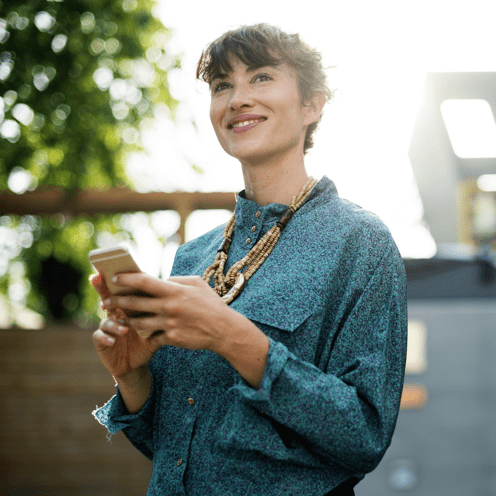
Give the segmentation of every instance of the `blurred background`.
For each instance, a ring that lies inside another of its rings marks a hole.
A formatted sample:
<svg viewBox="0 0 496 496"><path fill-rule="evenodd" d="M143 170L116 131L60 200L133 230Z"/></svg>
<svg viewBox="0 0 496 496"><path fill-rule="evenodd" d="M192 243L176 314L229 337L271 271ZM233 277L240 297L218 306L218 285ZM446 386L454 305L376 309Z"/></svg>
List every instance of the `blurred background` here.
<svg viewBox="0 0 496 496"><path fill-rule="evenodd" d="M234 193L243 188L239 166L220 149L208 119L209 96L206 85L195 80L195 66L204 46L228 29L257 22L276 24L321 50L331 89L335 90L306 161L309 173L334 179L340 195L380 215L391 231L406 262L409 285L409 341L407 371L401 411L393 442L380 466L356 487L356 495L496 495L495 360L496 125L496 75L494 5L490 0L455 3L442 0L398 1L260 1L241 4L161 0L0 0L0 346L3 354L0 363L0 495L145 495L152 465L119 434L107 441L106 432L90 415L112 395L113 381L94 354L90 335L102 316L87 277L93 272L87 258L88 250L126 242L134 246L145 272L167 278L177 246L227 220L234 205Z"/></svg>

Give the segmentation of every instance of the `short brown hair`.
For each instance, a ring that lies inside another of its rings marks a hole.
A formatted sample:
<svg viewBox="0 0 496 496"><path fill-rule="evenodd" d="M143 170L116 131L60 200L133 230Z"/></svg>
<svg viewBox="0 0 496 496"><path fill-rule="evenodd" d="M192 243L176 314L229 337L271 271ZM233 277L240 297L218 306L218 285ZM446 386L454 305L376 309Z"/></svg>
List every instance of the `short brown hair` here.
<svg viewBox="0 0 496 496"><path fill-rule="evenodd" d="M267 66L275 66L281 63L286 63L296 71L298 86L303 103L307 102L318 93L323 93L327 101L332 98L332 91L327 87L326 76L321 61L321 54L301 40L298 34L289 34L274 26L264 23L248 26L244 26L227 32L209 45L203 52L197 66L197 78L210 84L217 75L231 72L232 68L229 62L229 55L233 55L245 64L253 68ZM313 134L322 116L319 120L309 125L306 133L304 145L304 153L313 146Z"/></svg>

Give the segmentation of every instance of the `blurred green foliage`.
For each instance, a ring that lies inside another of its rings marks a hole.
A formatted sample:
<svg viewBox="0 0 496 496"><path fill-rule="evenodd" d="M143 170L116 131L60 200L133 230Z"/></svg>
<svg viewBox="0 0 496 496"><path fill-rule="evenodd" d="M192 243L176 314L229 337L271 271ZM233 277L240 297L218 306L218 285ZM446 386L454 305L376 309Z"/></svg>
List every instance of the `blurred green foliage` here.
<svg viewBox="0 0 496 496"><path fill-rule="evenodd" d="M0 189L20 193L40 187L55 186L64 188L68 198L77 190L132 186L124 172L127 153L142 149L141 137L157 111L167 111L172 117L177 103L168 92L167 71L181 66L179 59L169 55L167 48L171 33L153 14L154 0L0 0ZM102 244L97 237L103 232L122 240L132 238L131 234L119 226L118 217L92 219L79 217L71 219L61 214L52 217L8 216L0 218L0 292L11 300L24 303L48 317L57 318L50 309L42 275L49 262L68 265L82 275L73 294L64 296L65 318L90 320L97 298L86 281L90 268L87 258L88 250Z"/></svg>

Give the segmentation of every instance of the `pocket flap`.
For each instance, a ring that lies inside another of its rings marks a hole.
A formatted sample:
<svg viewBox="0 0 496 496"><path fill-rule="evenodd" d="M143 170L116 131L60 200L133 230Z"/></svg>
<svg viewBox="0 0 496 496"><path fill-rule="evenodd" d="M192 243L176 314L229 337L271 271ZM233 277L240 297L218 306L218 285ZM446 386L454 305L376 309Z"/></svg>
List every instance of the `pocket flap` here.
<svg viewBox="0 0 496 496"><path fill-rule="evenodd" d="M311 315L315 312L318 302L312 287L307 284L304 278L300 281L290 280L280 273L277 277L273 276L269 279L264 278L263 273L253 275L238 298L232 303L231 307L253 321L287 331L293 332Z"/></svg>

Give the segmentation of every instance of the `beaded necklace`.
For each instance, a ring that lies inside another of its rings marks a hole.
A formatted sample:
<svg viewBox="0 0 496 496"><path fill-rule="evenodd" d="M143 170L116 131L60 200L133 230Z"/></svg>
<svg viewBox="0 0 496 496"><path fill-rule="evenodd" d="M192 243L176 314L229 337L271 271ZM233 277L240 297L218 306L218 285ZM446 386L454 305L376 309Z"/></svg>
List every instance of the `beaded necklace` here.
<svg viewBox="0 0 496 496"><path fill-rule="evenodd" d="M208 283L214 277L214 289L217 293L229 305L240 293L249 279L259 268L271 253L283 230L294 214L306 200L318 181L311 176L298 194L293 197L290 205L274 225L254 246L247 255L233 265L224 276L224 270L236 222L234 212L223 233L223 240L212 265L205 270L202 278Z"/></svg>

